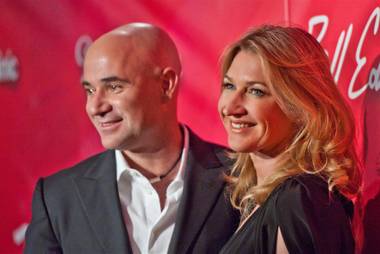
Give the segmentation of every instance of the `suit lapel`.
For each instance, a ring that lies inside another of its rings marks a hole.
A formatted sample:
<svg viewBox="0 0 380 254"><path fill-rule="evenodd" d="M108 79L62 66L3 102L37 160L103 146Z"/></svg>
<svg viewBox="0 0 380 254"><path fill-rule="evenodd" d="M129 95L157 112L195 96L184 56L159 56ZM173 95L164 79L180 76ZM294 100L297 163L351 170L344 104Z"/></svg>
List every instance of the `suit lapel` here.
<svg viewBox="0 0 380 254"><path fill-rule="evenodd" d="M221 170L222 164L217 158L211 146L206 144L193 134L190 134L190 144L187 165L185 173L184 189L177 214L176 222L168 253L184 253L191 245L200 231L210 211L214 206L222 192L224 187L224 183Z"/></svg>
<svg viewBox="0 0 380 254"><path fill-rule="evenodd" d="M74 181L81 204L88 219L89 224L95 235L97 240L103 248L104 252L113 253L132 253L128 239L128 234L126 230L121 211L116 180L116 165L114 151L110 150L100 155L92 167L87 170L85 174L75 178Z"/></svg>

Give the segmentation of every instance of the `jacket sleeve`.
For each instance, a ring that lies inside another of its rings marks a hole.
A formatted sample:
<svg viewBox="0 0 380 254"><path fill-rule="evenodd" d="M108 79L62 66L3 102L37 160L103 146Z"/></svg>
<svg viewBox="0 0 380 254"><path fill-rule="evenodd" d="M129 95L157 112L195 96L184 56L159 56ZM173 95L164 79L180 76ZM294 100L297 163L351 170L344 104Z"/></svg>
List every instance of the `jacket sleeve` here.
<svg viewBox="0 0 380 254"><path fill-rule="evenodd" d="M49 216L44 198L43 179L39 179L36 185L33 196L32 207L32 218L30 223L27 229L25 237L25 243L24 254L50 254L63 253L59 242L52 228L51 222Z"/></svg>

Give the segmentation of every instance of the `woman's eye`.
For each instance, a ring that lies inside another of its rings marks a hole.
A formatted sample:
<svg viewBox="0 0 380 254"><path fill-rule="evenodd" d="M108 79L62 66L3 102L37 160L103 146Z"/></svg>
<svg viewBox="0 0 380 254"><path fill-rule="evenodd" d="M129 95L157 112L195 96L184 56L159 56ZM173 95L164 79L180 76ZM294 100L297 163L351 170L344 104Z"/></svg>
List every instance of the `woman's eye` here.
<svg viewBox="0 0 380 254"><path fill-rule="evenodd" d="M225 89L229 90L234 89L234 85L230 83L223 83L222 86L223 89Z"/></svg>
<svg viewBox="0 0 380 254"><path fill-rule="evenodd" d="M265 95L265 92L260 89L256 88L250 88L249 90L248 88L248 93L252 94L256 96L261 97Z"/></svg>

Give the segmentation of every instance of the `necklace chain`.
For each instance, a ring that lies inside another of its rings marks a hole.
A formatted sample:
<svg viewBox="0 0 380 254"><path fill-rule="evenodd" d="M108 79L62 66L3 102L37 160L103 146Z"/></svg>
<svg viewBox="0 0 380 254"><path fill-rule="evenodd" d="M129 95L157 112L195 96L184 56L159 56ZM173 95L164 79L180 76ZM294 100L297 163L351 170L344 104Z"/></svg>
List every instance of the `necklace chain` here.
<svg viewBox="0 0 380 254"><path fill-rule="evenodd" d="M174 163L169 169L170 170L166 170L168 171L162 175L154 177L154 178L149 179L149 182L152 184L160 181L168 175L169 175L169 173L173 171L173 170L180 160L182 156L182 149L181 149L178 157Z"/></svg>

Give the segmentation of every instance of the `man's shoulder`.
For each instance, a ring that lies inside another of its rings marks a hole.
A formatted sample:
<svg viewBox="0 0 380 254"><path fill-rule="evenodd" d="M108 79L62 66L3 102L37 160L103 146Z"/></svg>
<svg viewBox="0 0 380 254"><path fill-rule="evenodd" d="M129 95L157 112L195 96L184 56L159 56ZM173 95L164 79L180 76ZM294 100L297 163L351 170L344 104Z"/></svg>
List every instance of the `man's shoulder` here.
<svg viewBox="0 0 380 254"><path fill-rule="evenodd" d="M115 152L112 150L108 150L91 156L85 159L70 167L61 170L46 177L44 177L44 181L52 182L65 181L74 177L81 176L85 174L87 170L91 169L92 168L103 161L105 158L110 156Z"/></svg>

